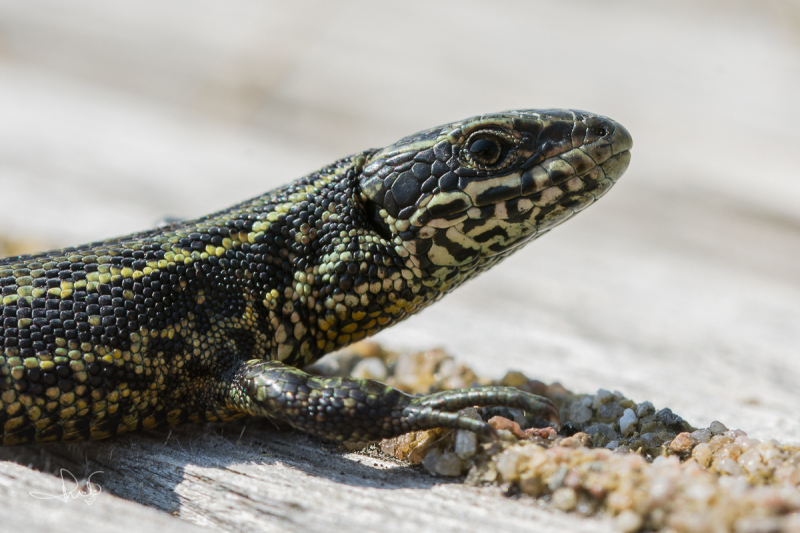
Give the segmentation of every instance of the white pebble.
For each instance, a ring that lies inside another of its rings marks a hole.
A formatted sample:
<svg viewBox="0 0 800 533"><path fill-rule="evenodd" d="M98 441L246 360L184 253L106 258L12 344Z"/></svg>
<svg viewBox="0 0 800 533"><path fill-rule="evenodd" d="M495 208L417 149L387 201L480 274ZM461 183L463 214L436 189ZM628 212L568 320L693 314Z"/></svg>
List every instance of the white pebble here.
<svg viewBox="0 0 800 533"><path fill-rule="evenodd" d="M622 416L619 421L620 430L623 436L629 436L635 431L638 420L633 410L627 407L624 411Z"/></svg>
<svg viewBox="0 0 800 533"><path fill-rule="evenodd" d="M765 464L761 460L761 453L756 449L749 449L740 455L737 460L738 464L751 475L755 475L761 473L767 473L768 469Z"/></svg>
<svg viewBox="0 0 800 533"><path fill-rule="evenodd" d="M715 485L706 480L704 482L696 483L688 483L684 491L685 496L690 500L701 506L707 505L717 493Z"/></svg>
<svg viewBox="0 0 800 533"><path fill-rule="evenodd" d="M736 461L730 458L724 458L715 462L715 467L718 472L732 476L740 475L744 473L742 469Z"/></svg>
<svg viewBox="0 0 800 533"><path fill-rule="evenodd" d="M724 435L731 438L735 440L736 439L740 437L747 437L747 435L745 431L738 429L734 429L736 430L729 430L724 433Z"/></svg>
<svg viewBox="0 0 800 533"><path fill-rule="evenodd" d="M640 530L643 524L643 521L641 516L635 512L627 509L618 515L615 520L615 524L618 530L623 533L634 533Z"/></svg>
<svg viewBox="0 0 800 533"><path fill-rule="evenodd" d="M667 476L658 476L651 480L648 496L649 496L649 501L656 505L663 505L667 500L673 496L676 488L675 484L671 478Z"/></svg>
<svg viewBox="0 0 800 533"><path fill-rule="evenodd" d="M442 455L441 449L435 448L427 453L423 459L422 464L429 472L433 474L437 474L436 469L436 464L438 460Z"/></svg>
<svg viewBox="0 0 800 533"><path fill-rule="evenodd" d="M764 462L767 463L774 459L779 459L782 457L782 453L776 444L770 441L756 445L756 449L759 450L761 456Z"/></svg>
<svg viewBox="0 0 800 533"><path fill-rule="evenodd" d="M457 430L455 437L455 443L454 452L462 459L474 456L477 450L477 436L474 432L466 430Z"/></svg>
<svg viewBox="0 0 800 533"><path fill-rule="evenodd" d="M573 510L577 504L577 497L575 491L571 488L563 487L556 490L552 495L552 501L554 506L560 510L566 512Z"/></svg>
<svg viewBox="0 0 800 533"><path fill-rule="evenodd" d="M369 357L360 360L355 366L351 372L351 377L362 379L372 379L380 381L385 381L388 375L386 367L382 360L376 357Z"/></svg>
<svg viewBox="0 0 800 533"><path fill-rule="evenodd" d="M445 452L436 461L434 467L434 472L441 475L453 477L461 475L462 462L454 452Z"/></svg>
<svg viewBox="0 0 800 533"><path fill-rule="evenodd" d="M708 444L706 443L701 443L693 448L692 455L701 467L706 468L708 467L713 457L713 454Z"/></svg>
<svg viewBox="0 0 800 533"><path fill-rule="evenodd" d="M440 379L444 379L457 376L459 373L459 368L457 363L452 359L444 359L440 364L436 372Z"/></svg>
<svg viewBox="0 0 800 533"><path fill-rule="evenodd" d="M751 438L745 436L741 436L736 438L734 442L742 447L743 452L757 447L761 442L760 440Z"/></svg>
<svg viewBox="0 0 800 533"><path fill-rule="evenodd" d="M504 481L514 481L518 478L519 474L517 470L517 466L520 460L520 456L518 452L512 448L505 451L498 457L495 460L496 469Z"/></svg>
<svg viewBox="0 0 800 533"><path fill-rule="evenodd" d="M420 371L416 359L410 355L406 354L401 354L397 359L394 372L394 378L399 384L412 387L416 385L420 378L418 374Z"/></svg>

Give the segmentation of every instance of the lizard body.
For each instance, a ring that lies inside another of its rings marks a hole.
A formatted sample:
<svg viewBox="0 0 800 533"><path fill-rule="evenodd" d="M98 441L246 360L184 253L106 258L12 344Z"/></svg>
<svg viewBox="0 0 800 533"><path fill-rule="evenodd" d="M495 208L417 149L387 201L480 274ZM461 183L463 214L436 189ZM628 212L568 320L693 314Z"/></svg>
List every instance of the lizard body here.
<svg viewBox="0 0 800 533"><path fill-rule="evenodd" d="M597 200L627 168L632 138L622 126L609 119L581 111L529 110L484 115L419 132L383 149L371 150L346 158L283 187L205 217L102 242L0 260L0 436L4 445L95 439L184 422L231 420L248 414L278 417L303 430L335 440L369 440L437 426L492 432L485 423L460 417L454 412L465 406L498 404L524 408L556 421L558 414L548 400L508 388L461 389L415 398L370 380L316 378L298 370L324 354L371 335L415 313Z"/></svg>

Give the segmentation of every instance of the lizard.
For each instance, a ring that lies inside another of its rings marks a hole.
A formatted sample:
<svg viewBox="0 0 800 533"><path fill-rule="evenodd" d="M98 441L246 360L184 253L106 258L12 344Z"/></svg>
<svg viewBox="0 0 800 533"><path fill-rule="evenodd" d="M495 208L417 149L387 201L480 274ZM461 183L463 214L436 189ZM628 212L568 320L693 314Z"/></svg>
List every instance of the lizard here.
<svg viewBox="0 0 800 533"><path fill-rule="evenodd" d="M633 139L624 127L609 118L582 111L549 109L489 113L425 130L385 147L352 155L277 189L209 215L110 240L0 260L0 436L4 445L98 439L187 422L224 421L252 415L279 419L300 430L335 441L369 441L442 426L494 435L488 423L457 414L463 407L496 405L520 408L557 424L559 412L548 399L507 387L467 388L414 397L372 379L314 377L301 369L323 355L374 334L418 312L604 196L628 167Z"/></svg>

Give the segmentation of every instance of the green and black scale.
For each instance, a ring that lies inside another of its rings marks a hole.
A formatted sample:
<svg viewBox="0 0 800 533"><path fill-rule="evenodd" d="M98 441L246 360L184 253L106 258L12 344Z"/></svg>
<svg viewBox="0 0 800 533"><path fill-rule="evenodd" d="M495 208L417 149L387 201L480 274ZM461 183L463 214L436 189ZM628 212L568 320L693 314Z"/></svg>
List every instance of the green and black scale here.
<svg viewBox="0 0 800 533"><path fill-rule="evenodd" d="M559 417L550 401L510 388L462 389L414 398L373 380L315 378L299 370L324 354L375 333L406 318L594 202L609 189L629 165L631 137L623 127L609 119L581 111L529 110L484 115L423 131L385 148L348 157L279 189L202 218L107 241L0 260L0 423L3 445L94 439L189 421L231 420L248 414L273 416L305 431L336 440L367 441L436 426L492 433L488 424L456 415L457 409L475 405L501 405L524 408L552 421Z"/></svg>

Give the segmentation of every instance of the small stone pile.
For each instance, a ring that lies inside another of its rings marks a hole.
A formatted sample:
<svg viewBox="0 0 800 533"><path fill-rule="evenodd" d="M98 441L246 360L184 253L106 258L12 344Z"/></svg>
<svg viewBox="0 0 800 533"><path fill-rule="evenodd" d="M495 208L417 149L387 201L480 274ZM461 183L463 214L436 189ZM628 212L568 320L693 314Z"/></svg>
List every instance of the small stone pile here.
<svg viewBox="0 0 800 533"><path fill-rule="evenodd" d="M669 409L658 410L649 402L636 403L616 391L599 390L595 395L574 394L558 384L547 385L511 371L500 381L485 380L441 350L404 354L387 351L375 343L364 342L324 359L309 369L320 374L377 379L414 395L456 388L492 385L513 386L551 399L559 409L562 425L560 432L518 410L505 408L464 409L461 415L488 421L497 431L500 442L479 440L472 432L439 429L411 433L379 443L381 452L424 467L434 475L465 476L465 482L474 485L499 485L507 495L526 495L543 499L562 511L590 515L605 513L614 516L618 530L628 532L659 530L681 532L800 533L800 445L782 445L775 441L763 442L749 438L742 430L728 430L720 421L697 430Z"/></svg>

